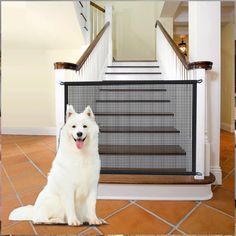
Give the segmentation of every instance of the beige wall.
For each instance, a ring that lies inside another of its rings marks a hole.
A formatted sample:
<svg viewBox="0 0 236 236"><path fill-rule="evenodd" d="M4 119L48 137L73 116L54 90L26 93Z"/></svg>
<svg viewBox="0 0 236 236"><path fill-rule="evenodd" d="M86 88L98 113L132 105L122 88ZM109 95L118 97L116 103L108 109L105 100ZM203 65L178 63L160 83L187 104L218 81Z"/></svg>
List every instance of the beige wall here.
<svg viewBox="0 0 236 236"><path fill-rule="evenodd" d="M221 99L221 127L229 131L231 128L231 131L234 130L234 74L235 76L234 67L234 25L233 23L229 23L227 24L222 26L221 41L222 39L221 53L222 57L221 64Z"/></svg>
<svg viewBox="0 0 236 236"><path fill-rule="evenodd" d="M4 129L9 128L51 128L55 127L55 98L54 83L55 79L54 76L53 63L57 61L63 61L76 62L80 53L80 50L54 50L32 49L16 49L12 50L2 48L2 125Z"/></svg>
<svg viewBox="0 0 236 236"><path fill-rule="evenodd" d="M43 133L52 132L55 128L55 99L54 83L55 79L54 74L53 63L59 61L75 62L79 59L84 41L72 1L14 1L6 1L2 3L2 46L1 50L2 56L1 74L2 80L2 125L3 131L7 132L26 133L31 130L35 130Z"/></svg>
<svg viewBox="0 0 236 236"><path fill-rule="evenodd" d="M112 2L113 8L113 54L116 60L147 60L156 58L155 51L155 23L160 14L160 9L164 3L161 1L116 1Z"/></svg>

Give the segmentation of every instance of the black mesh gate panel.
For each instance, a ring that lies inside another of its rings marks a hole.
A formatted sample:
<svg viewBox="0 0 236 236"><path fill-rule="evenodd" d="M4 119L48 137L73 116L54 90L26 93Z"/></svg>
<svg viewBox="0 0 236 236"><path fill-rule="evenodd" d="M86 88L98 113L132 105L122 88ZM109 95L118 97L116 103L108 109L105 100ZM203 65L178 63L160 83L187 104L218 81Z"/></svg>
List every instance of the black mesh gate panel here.
<svg viewBox="0 0 236 236"><path fill-rule="evenodd" d="M197 81L107 81L91 82L87 82L65 82L65 109L67 104L72 104L77 112L82 112L87 105L90 105L95 114L96 120L100 128L99 141L99 150L102 166L102 173L137 174L166 174L195 175L196 119L196 99Z"/></svg>

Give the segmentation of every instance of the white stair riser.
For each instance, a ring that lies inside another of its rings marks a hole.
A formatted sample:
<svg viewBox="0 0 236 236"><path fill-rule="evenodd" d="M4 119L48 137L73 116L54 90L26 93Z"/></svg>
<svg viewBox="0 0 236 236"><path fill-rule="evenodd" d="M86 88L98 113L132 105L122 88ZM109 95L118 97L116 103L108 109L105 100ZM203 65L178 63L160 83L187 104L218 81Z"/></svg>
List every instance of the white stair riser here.
<svg viewBox="0 0 236 236"><path fill-rule="evenodd" d="M105 78L103 79L108 80L161 80L163 76L160 74L105 74Z"/></svg>
<svg viewBox="0 0 236 236"><path fill-rule="evenodd" d="M174 126L174 116L128 116L96 116L97 123L102 125L105 126L125 126L131 123L132 123L133 126L141 125L142 123L142 126L151 126L149 125L158 126Z"/></svg>
<svg viewBox="0 0 236 236"><path fill-rule="evenodd" d="M151 168L160 166L163 168L183 168L183 166L186 166L186 156L184 155L104 155L100 154L101 161L102 165L102 167L110 168L114 167L119 168ZM191 171L191 166L190 164L190 170L188 171Z"/></svg>
<svg viewBox="0 0 236 236"><path fill-rule="evenodd" d="M166 102L162 103L156 103L158 102L152 103L138 103L140 102L134 103L130 103L132 102L126 103L119 103L115 102L109 103L98 102L100 103L96 103L96 111L101 112L146 112L151 112L149 113L158 112L165 112L174 111L175 106L171 102L169 103Z"/></svg>
<svg viewBox="0 0 236 236"><path fill-rule="evenodd" d="M123 99L129 99L136 100L140 99L155 100L153 99L162 100L169 100L169 96L167 96L167 92L165 91L125 91L102 91L100 92L99 93L99 99L105 100L106 99L111 100L118 99L122 100Z"/></svg>
<svg viewBox="0 0 236 236"><path fill-rule="evenodd" d="M99 136L99 144L120 145L178 145L181 143L186 142L186 144L191 145L191 141L190 139L186 141L186 138L181 137L179 133L100 133Z"/></svg>
<svg viewBox="0 0 236 236"><path fill-rule="evenodd" d="M161 72L160 69L161 68L151 68L153 67L148 68L136 67L137 68L123 67L111 67L113 68L108 68L107 67L106 72L144 72L148 73L149 72L153 72L158 73L156 72Z"/></svg>
<svg viewBox="0 0 236 236"><path fill-rule="evenodd" d="M150 62L146 61L148 62L142 61L144 62L132 61L128 62L124 61L125 62L114 62L113 61L112 66L161 66L158 64L160 63L156 61Z"/></svg>

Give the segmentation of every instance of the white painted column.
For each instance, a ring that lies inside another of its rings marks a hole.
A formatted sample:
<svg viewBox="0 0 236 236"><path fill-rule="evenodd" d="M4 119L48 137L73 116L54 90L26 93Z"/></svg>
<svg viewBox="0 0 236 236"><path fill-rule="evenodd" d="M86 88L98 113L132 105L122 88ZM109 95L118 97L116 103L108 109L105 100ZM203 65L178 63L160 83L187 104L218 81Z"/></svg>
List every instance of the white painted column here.
<svg viewBox="0 0 236 236"><path fill-rule="evenodd" d="M220 154L219 155L220 147L220 98L221 84L220 80L221 68L220 42L221 34L221 17L220 13L221 9L221 5L220 1L189 1L189 55L190 61L213 61L213 69L207 73L207 83L208 87L207 89L208 99L208 112L207 116L209 120L208 132L209 136L209 141L211 145L211 171L216 177L216 183L221 184Z"/></svg>
<svg viewBox="0 0 236 236"><path fill-rule="evenodd" d="M109 42L108 49L108 64L106 65L111 66L112 64L113 59L113 55L112 38L112 5L108 3L107 3L105 7L105 23L109 21L110 22L109 31L109 35L108 44Z"/></svg>

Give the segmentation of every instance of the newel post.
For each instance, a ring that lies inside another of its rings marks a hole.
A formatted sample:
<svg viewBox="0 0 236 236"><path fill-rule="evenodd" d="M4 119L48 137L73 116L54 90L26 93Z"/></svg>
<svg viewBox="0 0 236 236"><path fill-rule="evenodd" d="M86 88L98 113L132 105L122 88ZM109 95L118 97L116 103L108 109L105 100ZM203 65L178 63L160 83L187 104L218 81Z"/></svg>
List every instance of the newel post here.
<svg viewBox="0 0 236 236"><path fill-rule="evenodd" d="M110 4L106 4L105 11L105 22L110 22L110 25L108 31L109 36L108 39L108 59L107 63L109 67L110 66L112 65L113 55L112 50L113 52L112 41L112 12L113 14L112 5Z"/></svg>
<svg viewBox="0 0 236 236"><path fill-rule="evenodd" d="M208 114L207 116L208 110L207 105L208 101L207 94L207 85L206 70L204 69L196 69L194 72L194 77L199 79L202 82L197 85L197 103L196 130L196 171L197 175L194 177L197 179L204 179L204 176L209 176L210 172L210 147L208 135Z"/></svg>

